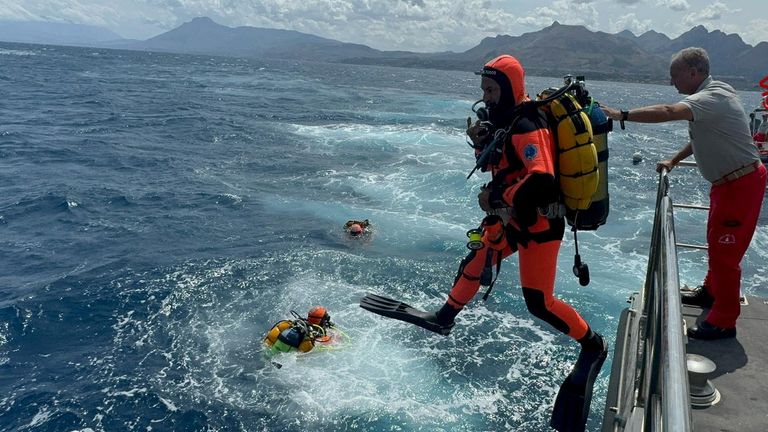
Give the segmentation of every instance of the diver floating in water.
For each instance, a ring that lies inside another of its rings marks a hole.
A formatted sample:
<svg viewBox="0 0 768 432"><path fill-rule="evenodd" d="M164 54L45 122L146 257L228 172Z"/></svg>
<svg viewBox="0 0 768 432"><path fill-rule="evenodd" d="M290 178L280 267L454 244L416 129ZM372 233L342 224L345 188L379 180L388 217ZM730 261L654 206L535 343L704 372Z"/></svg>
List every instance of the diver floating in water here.
<svg viewBox="0 0 768 432"><path fill-rule="evenodd" d="M352 220L347 221L344 227L345 231L352 237L361 237L370 233L370 227L371 225L368 219L362 221Z"/></svg>
<svg viewBox="0 0 768 432"><path fill-rule="evenodd" d="M310 309L306 318L302 317L295 311L290 312L295 318L291 320L280 320L269 330L263 342L274 352L285 352L298 351L304 353L311 351L316 347L330 348L338 344L345 335L331 320L326 308L322 306L316 306Z"/></svg>

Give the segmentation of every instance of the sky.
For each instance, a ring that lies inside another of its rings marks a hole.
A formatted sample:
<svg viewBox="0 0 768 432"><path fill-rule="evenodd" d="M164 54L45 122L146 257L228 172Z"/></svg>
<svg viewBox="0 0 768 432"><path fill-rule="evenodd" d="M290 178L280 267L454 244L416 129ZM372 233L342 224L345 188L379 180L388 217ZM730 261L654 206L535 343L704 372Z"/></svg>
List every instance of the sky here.
<svg viewBox="0 0 768 432"><path fill-rule="evenodd" d="M198 16L206 16L221 24L232 27L243 26L289 29L347 42L360 43L380 50L401 50L422 52L463 51L477 45L483 38L504 34L515 36L542 29L557 21L562 24L583 25L591 30L612 33L628 30L639 35L651 29L674 38L700 24L708 29L738 34L747 43L753 46L762 41L768 41L768 0L549 0L527 1L503 0L0 0L0 20L25 21L50 21L94 25L108 28L125 38L146 39L172 29Z"/></svg>

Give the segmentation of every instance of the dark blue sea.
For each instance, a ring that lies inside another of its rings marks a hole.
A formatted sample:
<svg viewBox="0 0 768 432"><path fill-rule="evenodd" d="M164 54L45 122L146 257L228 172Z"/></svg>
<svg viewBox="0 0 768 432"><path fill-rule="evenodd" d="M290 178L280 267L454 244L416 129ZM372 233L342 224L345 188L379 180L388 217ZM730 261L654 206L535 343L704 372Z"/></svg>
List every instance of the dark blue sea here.
<svg viewBox="0 0 768 432"><path fill-rule="evenodd" d="M268 61L4 43L0 47L0 431L545 431L557 389L577 356L577 345L528 313L519 289L516 259L506 261L489 302L475 300L460 316L449 338L367 313L357 303L367 291L387 295L433 311L442 304L466 250L466 232L482 219L475 196L486 175L465 178L475 163L463 134L470 106L480 95L477 77L471 73L282 61ZM580 233L579 250L591 269L592 284L582 288L571 273L573 242L568 234L561 253L556 292L576 307L611 344L626 297L643 286L657 182L655 162L681 148L687 135L685 123L654 125L634 125L610 135L610 223L593 233ZM280 355L278 368L262 353L262 338L273 323L322 303L351 340L337 350ZM610 106L627 107L680 100L673 87L591 81L586 82L592 96ZM768 219L764 216L743 266L745 293L768 297ZM672 196L680 202L707 204L707 185L692 168L672 171ZM705 214L679 209L676 222L680 242L703 243ZM703 278L705 257L698 251L680 252L681 282L695 285ZM610 365L606 364L596 386L589 431L600 427ZM371 220L374 233L363 241L346 239L341 228L348 219ZM530 92L563 83L559 78L528 77ZM749 111L761 100L757 92L741 93ZM645 161L633 166L631 155L639 150Z"/></svg>

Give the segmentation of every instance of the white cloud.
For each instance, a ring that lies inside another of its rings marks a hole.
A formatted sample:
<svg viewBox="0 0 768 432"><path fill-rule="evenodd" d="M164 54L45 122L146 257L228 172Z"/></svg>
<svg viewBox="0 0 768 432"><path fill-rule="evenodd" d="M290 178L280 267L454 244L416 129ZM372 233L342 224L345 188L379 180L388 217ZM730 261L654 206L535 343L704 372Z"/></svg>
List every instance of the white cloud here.
<svg viewBox="0 0 768 432"><path fill-rule="evenodd" d="M108 3L97 0L0 0L0 19L31 20L44 20L105 26L129 37L147 38L171 29L197 16L207 16L224 25L233 26L245 25L296 30L345 41L361 43L381 49L402 49L420 51L434 51L457 46L469 48L485 36L509 33L509 24L515 22L516 15L493 8L487 0L468 0L461 2L450 0L310 0L296 1L274 0L114 0Z"/></svg>
<svg viewBox="0 0 768 432"><path fill-rule="evenodd" d="M657 6L666 7L674 11L684 11L690 9L689 3L685 0L661 0L656 3Z"/></svg>
<svg viewBox="0 0 768 432"><path fill-rule="evenodd" d="M751 20L746 29L737 26L736 32L743 33L744 40L754 45L758 44L761 41L768 41L768 19L764 18ZM768 58L766 64L766 74L768 74Z"/></svg>
<svg viewBox="0 0 768 432"><path fill-rule="evenodd" d="M726 25L721 28L722 31L728 34L735 33L739 35L745 42L751 45L756 45L762 41L768 41L768 18L758 18L749 21L749 24L745 26L735 25ZM768 59L765 60L765 73L768 74Z"/></svg>
<svg viewBox="0 0 768 432"><path fill-rule="evenodd" d="M111 2L106 2L95 0L0 0L0 20L45 21L94 25L108 28L124 36L127 30L128 36L145 38L170 29L179 22L172 10L167 9L165 2L150 0L131 1L127 0L115 0Z"/></svg>
<svg viewBox="0 0 768 432"><path fill-rule="evenodd" d="M487 0L467 0L463 2L448 0L309 0L300 1L268 0L239 1L231 0L143 0L154 5L166 4L166 8L173 8L177 21L165 27L169 29L196 16L208 16L222 24L232 26L244 25L295 30L349 42L361 43L380 49L400 49L416 51L439 51L448 47L465 49L477 44L482 37L509 33L509 24L515 22L515 15L490 7Z"/></svg>
<svg viewBox="0 0 768 432"><path fill-rule="evenodd" d="M652 28L652 21L649 19L639 19L635 13L629 13L612 21L610 28L611 33L616 33L627 29L637 36L639 36Z"/></svg>
<svg viewBox="0 0 768 432"><path fill-rule="evenodd" d="M728 7L728 6L718 1L697 12L693 12L685 16L683 20L684 24L690 26L694 26L702 24L702 21L719 21L726 15L733 12Z"/></svg>
<svg viewBox="0 0 768 432"><path fill-rule="evenodd" d="M398 49L416 51L462 50L474 46L484 37L500 34L518 35L527 31L536 31L557 21L563 24L582 25L590 29L614 32L627 29L639 34L651 28L672 37L706 21L713 28L733 28L747 40L765 39L765 24L746 24L760 14L736 13L736 6L748 11L762 9L766 0L728 0L717 0L705 8L691 11L690 0L541 0L537 2L518 0L109 0L0 0L0 19L45 20L104 26L126 37L145 39L169 30L198 16L207 16L224 25L231 26L245 25L295 30L344 41L364 44L380 49Z"/></svg>
<svg viewBox="0 0 768 432"><path fill-rule="evenodd" d="M569 0L554 0L551 5L538 7L533 10L528 16L518 18L516 22L523 25L529 25L537 30L545 26L550 25L553 21L557 21L561 24L574 25L582 25L593 30L598 30L598 12L596 6L589 2L582 3L578 2L574 3Z"/></svg>
<svg viewBox="0 0 768 432"><path fill-rule="evenodd" d="M40 18L35 14L29 11L23 6L14 1L2 0L0 3L0 19L4 20L15 21L40 20Z"/></svg>

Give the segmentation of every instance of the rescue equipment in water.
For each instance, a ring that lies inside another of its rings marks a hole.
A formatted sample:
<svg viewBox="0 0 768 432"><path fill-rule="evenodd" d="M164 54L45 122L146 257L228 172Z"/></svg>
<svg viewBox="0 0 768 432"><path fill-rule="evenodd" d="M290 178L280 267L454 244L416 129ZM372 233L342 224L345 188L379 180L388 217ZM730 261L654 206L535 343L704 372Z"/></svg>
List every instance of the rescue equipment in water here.
<svg viewBox="0 0 768 432"><path fill-rule="evenodd" d="M284 352L297 351L306 353L320 346L327 347L338 345L344 334L339 328L332 323L326 309L321 306L315 306L309 312L307 318L301 317L296 311L290 311L295 319L291 320L282 320L273 325L264 338L264 343L274 352Z"/></svg>

